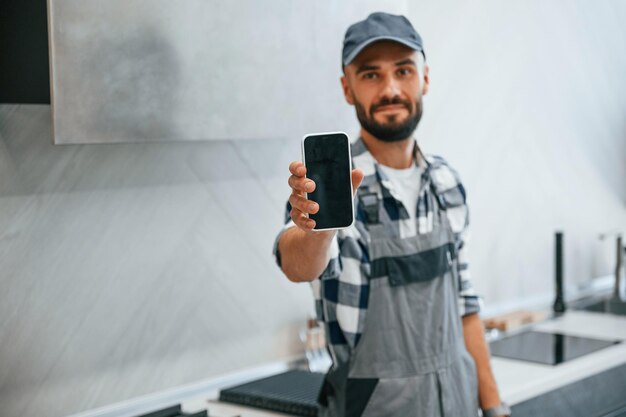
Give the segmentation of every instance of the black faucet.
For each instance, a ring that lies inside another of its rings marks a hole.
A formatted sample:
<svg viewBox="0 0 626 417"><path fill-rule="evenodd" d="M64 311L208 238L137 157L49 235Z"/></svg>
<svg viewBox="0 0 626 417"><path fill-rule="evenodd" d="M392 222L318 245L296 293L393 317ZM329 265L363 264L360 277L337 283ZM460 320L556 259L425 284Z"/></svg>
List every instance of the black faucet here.
<svg viewBox="0 0 626 417"><path fill-rule="evenodd" d="M620 301L626 301L625 297L623 293L622 284L622 270L624 262L624 252L626 249L623 244L622 235L618 233L616 243L617 250L616 253L617 256L615 270L615 280L613 298Z"/></svg>
<svg viewBox="0 0 626 417"><path fill-rule="evenodd" d="M559 231L555 233L555 284L556 296L553 307L553 310L557 315L566 312L566 305L563 292L563 232Z"/></svg>

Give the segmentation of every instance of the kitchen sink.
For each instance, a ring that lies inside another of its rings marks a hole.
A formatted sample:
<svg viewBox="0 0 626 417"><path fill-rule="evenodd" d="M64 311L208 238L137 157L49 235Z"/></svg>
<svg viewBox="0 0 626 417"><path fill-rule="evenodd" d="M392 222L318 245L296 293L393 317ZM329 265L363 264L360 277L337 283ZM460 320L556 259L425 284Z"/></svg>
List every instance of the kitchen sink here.
<svg viewBox="0 0 626 417"><path fill-rule="evenodd" d="M580 300L572 305L572 309L586 311L606 313L618 315L626 315L626 302L618 298L613 296L614 297L599 299L598 298L592 299Z"/></svg>

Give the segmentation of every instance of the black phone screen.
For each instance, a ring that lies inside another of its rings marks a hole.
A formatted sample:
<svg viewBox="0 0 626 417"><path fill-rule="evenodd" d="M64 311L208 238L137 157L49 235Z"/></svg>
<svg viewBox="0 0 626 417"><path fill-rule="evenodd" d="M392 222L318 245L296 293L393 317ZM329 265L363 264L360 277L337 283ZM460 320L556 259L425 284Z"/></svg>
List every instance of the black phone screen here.
<svg viewBox="0 0 626 417"><path fill-rule="evenodd" d="M350 145L348 135L341 133L329 133L327 134L310 135L305 137L303 145L304 161L307 171L306 176L316 182L316 189L308 195L308 199L319 203L319 211L314 214L309 214L309 218L315 220L316 224L315 229L330 229L350 226L353 222L353 211L351 175Z"/></svg>

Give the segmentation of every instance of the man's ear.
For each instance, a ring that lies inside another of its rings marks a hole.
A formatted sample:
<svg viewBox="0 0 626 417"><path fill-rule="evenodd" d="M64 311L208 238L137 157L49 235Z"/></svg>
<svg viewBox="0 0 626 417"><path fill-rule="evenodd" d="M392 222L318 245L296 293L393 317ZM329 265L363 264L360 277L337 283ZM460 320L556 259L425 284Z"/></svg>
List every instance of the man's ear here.
<svg viewBox="0 0 626 417"><path fill-rule="evenodd" d="M422 82L423 84L422 91L422 95L426 95L428 91L429 85L429 68L427 64L425 64L424 67L424 74Z"/></svg>
<svg viewBox="0 0 626 417"><path fill-rule="evenodd" d="M345 73L340 79L345 99L350 105L354 105L354 99L346 77Z"/></svg>

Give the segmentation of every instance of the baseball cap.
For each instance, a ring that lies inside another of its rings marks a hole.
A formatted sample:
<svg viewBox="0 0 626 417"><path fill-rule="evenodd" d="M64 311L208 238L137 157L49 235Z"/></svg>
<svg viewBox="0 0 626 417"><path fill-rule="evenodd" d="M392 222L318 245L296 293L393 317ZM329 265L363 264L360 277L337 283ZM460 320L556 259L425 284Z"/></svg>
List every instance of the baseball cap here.
<svg viewBox="0 0 626 417"><path fill-rule="evenodd" d="M420 52L424 55L422 38L413 27L406 17L399 15L394 15L382 12L371 13L365 20L352 24L347 30L343 41L342 60L343 66L350 64L363 49L374 42L384 40L391 40L402 44L416 51Z"/></svg>

